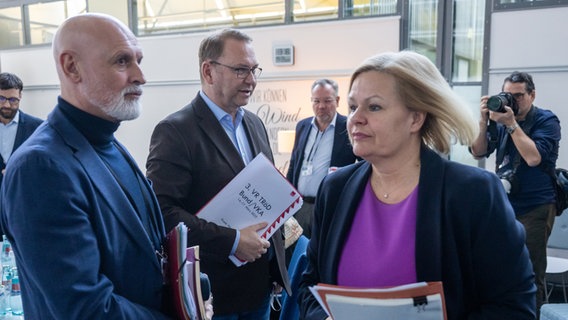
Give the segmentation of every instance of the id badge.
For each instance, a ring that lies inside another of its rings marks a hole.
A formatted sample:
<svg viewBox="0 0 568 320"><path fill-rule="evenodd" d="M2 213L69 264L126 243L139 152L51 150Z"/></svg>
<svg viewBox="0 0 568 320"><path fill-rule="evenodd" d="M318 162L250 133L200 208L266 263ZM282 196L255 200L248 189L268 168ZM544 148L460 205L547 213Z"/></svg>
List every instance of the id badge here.
<svg viewBox="0 0 568 320"><path fill-rule="evenodd" d="M312 163L308 163L308 164L303 165L301 171L301 175L303 176L307 176L311 175L313 171L313 167Z"/></svg>

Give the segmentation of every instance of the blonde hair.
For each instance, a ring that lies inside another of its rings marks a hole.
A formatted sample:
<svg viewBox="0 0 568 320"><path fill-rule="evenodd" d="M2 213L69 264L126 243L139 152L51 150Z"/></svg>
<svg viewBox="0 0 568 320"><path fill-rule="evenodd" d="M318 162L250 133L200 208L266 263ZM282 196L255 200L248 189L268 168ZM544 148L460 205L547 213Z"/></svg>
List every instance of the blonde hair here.
<svg viewBox="0 0 568 320"><path fill-rule="evenodd" d="M449 153L453 137L463 145L470 146L477 134L478 127L472 116L471 112L464 101L452 90L437 68L429 59L422 55L411 51L402 51L400 52L389 52L376 55L365 60L352 74L349 87L350 91L354 81L360 74L370 71L375 71L391 75L395 80L395 86L399 96L404 105L411 110L425 112L426 118L421 133L423 143L433 149L443 153Z"/></svg>

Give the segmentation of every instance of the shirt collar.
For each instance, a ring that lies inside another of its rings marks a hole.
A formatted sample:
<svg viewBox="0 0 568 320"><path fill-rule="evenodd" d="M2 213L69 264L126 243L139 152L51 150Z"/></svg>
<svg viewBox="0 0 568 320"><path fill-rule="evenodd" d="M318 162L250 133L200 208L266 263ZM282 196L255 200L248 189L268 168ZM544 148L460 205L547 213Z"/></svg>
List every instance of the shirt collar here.
<svg viewBox="0 0 568 320"><path fill-rule="evenodd" d="M199 93L209 108L214 114L216 118L220 123L222 119L229 117L230 118L232 123L232 118L230 114L229 114L220 107L213 102L204 92L200 90ZM235 124L237 125L241 122L244 115L244 111L242 107L237 108L237 112Z"/></svg>
<svg viewBox="0 0 568 320"><path fill-rule="evenodd" d="M326 129L327 131L327 128L335 128L335 127L337 116L338 113L336 112L330 123ZM311 125L315 130L319 130L315 122L316 118L315 116L313 117L312 118Z"/></svg>
<svg viewBox="0 0 568 320"><path fill-rule="evenodd" d="M19 109L16 113L16 114L12 120L11 122L18 123L19 123L20 113Z"/></svg>

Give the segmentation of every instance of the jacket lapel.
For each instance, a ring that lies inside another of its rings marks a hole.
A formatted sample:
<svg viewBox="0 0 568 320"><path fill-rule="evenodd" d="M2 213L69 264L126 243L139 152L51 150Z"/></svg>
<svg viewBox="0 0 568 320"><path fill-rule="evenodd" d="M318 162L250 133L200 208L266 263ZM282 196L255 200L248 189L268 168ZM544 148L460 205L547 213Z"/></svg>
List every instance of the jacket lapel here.
<svg viewBox="0 0 568 320"><path fill-rule="evenodd" d="M122 227L125 233L129 235L137 245L141 246L154 263L157 268L160 268L154 252L152 251L153 246L143 226L130 202L112 175L92 147L85 138L65 117L57 107L49 116L49 121L62 138L74 152L74 156L82 166L100 195L100 199L104 199L111 210L107 214L112 214Z"/></svg>
<svg viewBox="0 0 568 320"><path fill-rule="evenodd" d="M253 158L259 154L262 153L269 159L271 163L274 163L274 159L272 151L270 145L269 138L265 127L261 120L255 115L251 112L245 109L244 113L243 122L244 129L251 147Z"/></svg>
<svg viewBox="0 0 568 320"><path fill-rule="evenodd" d="M350 142L346 139L347 135L342 134L346 131L346 118L337 113L335 126L334 131L334 137L331 155L330 165L331 164L335 163L336 158L341 156L343 156L339 154L345 149L345 144Z"/></svg>
<svg viewBox="0 0 568 320"><path fill-rule="evenodd" d="M445 193L443 188L445 179L445 168L444 161L433 151L423 146L421 153L421 163L420 178L418 194L416 238L415 242L416 250L416 259L417 281L431 281L435 279L441 279L442 243L442 205Z"/></svg>
<svg viewBox="0 0 568 320"><path fill-rule="evenodd" d="M330 233L325 241L326 246L337 249L332 251L340 252L343 248L346 238L350 231L354 216L365 188L371 172L371 166L368 162L364 162L356 169L352 175L346 182L344 186L339 199L338 199L336 208L331 220L329 230L338 230L337 234ZM329 276L333 279L333 283L337 283L337 275L339 260L341 255L334 253L324 258L326 264L333 267ZM348 214L343 214L344 211Z"/></svg>
<svg viewBox="0 0 568 320"><path fill-rule="evenodd" d="M24 135L26 123L26 115L21 111L19 111L20 115L19 116L19 121L16 134L12 151L12 153L23 143L24 139Z"/></svg>
<svg viewBox="0 0 568 320"><path fill-rule="evenodd" d="M209 138L214 146L222 155L225 159L227 163L236 174L243 169L245 165L239 153L227 135L219 122L213 113L206 104L204 100L198 95L195 102L194 111L199 120L198 124L200 128L205 134L202 136Z"/></svg>
<svg viewBox="0 0 568 320"><path fill-rule="evenodd" d="M297 141L298 145L294 150L297 152L294 165L295 169L294 171L295 173L292 183L297 186L301 172L301 169L304 161L305 151L309 134L311 130L311 120L313 117L308 120L300 122L300 127L298 127L299 136L294 139Z"/></svg>

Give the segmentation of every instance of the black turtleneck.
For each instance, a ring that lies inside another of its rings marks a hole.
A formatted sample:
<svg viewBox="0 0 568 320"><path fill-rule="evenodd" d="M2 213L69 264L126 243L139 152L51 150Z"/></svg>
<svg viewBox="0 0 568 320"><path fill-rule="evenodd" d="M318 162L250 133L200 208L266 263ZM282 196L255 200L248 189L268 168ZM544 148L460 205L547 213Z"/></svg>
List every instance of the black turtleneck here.
<svg viewBox="0 0 568 320"><path fill-rule="evenodd" d="M112 122L95 116L75 107L67 102L63 99L59 97L58 106L61 110L73 124L87 139L93 146L97 146L109 144L114 140L114 132L116 132L121 122Z"/></svg>

